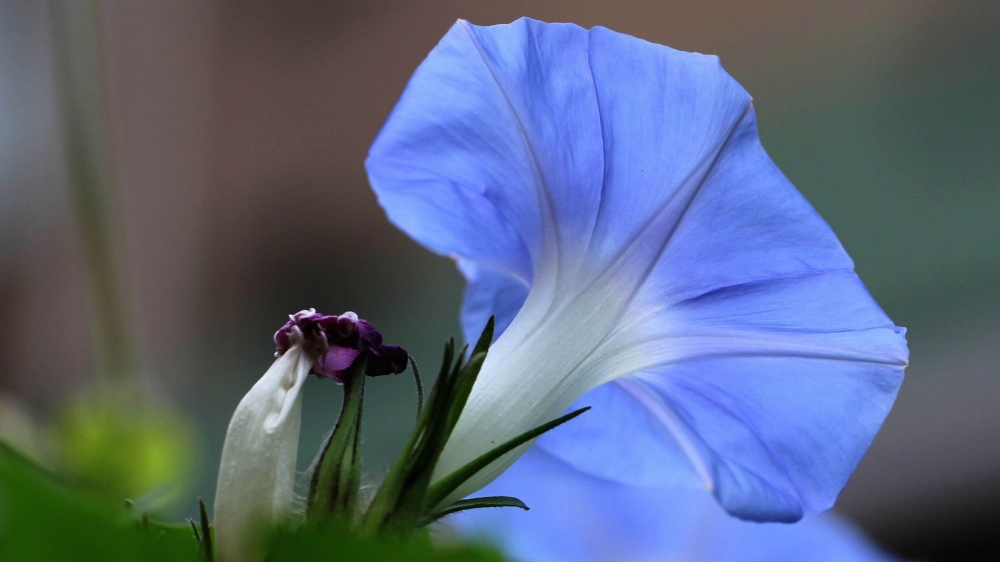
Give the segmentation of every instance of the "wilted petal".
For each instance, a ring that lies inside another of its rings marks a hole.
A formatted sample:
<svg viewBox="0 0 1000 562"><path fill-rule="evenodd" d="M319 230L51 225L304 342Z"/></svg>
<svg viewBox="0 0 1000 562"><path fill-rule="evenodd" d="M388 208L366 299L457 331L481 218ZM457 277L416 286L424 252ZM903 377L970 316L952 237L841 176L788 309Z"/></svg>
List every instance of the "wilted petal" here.
<svg viewBox="0 0 1000 562"><path fill-rule="evenodd" d="M240 402L230 422L222 454L214 504L215 522L215 539L219 555L224 562L240 562L262 558L254 549L257 537L254 533L262 527L276 523L289 514L292 506L301 415L301 389L314 361L298 344L293 346L280 356Z"/></svg>
<svg viewBox="0 0 1000 562"><path fill-rule="evenodd" d="M321 373L323 377L336 379L340 383L340 377L344 371L348 369L354 362L360 354L358 350L346 347L335 346L331 346L327 352L319 357L314 368L314 372Z"/></svg>
<svg viewBox="0 0 1000 562"><path fill-rule="evenodd" d="M831 514L807 518L796 524L742 522L725 514L703 491L671 488L634 488L583 474L550 456L535 449L526 454L505 473L481 492L485 494L519 496L532 510L480 510L452 516L446 521L465 535L482 536L496 540L519 562L606 562L626 560L633 562L842 562L887 562L896 559L882 552L846 522Z"/></svg>
<svg viewBox="0 0 1000 562"><path fill-rule="evenodd" d="M463 415L438 465L437 478L503 441L555 417L590 390L620 378L619 392L585 417L544 437L543 446L581 469L624 481L656 479L650 463L614 462L646 450L688 458L688 473L713 489L728 510L747 518L790 520L830 505L870 442L894 398L907 357L903 332L885 317L853 273L853 265L829 228L775 167L759 144L750 96L710 57L677 51L606 30L522 20L509 25L484 28L458 22L417 71L372 149L367 166L372 183L391 220L432 250L456 257L468 281L463 325L471 342L491 311L506 328L493 347ZM478 475L454 495L458 497L486 484L517 457L514 453ZM581 445L570 426L583 423L604 437ZM644 430L607 433L623 419L643 421Z"/></svg>

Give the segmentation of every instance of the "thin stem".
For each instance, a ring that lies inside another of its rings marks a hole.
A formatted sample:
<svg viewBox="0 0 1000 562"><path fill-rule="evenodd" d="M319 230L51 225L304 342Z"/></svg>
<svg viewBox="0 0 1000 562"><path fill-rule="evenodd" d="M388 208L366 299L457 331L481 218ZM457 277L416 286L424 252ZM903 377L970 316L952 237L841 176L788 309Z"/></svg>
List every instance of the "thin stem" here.
<svg viewBox="0 0 1000 562"><path fill-rule="evenodd" d="M363 359L344 373L344 401L338 422L317 462L311 481L307 504L308 516L312 518L332 515L350 520L355 512L360 484L361 465L360 438L365 380L365 363Z"/></svg>
<svg viewBox="0 0 1000 562"><path fill-rule="evenodd" d="M64 136L67 164L67 180L89 274L94 317L94 335L98 352L97 367L98 376L119 388L136 377L134 345L119 270L117 266L113 216L114 198L103 85L97 6L93 2L77 0L50 0L54 55L57 71L56 79L65 129Z"/></svg>

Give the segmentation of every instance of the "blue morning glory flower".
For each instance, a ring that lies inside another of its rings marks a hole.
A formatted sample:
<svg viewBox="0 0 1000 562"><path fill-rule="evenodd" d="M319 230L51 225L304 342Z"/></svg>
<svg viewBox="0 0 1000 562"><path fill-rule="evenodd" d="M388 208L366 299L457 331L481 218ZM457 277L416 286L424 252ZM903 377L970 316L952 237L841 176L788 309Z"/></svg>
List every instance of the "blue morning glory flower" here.
<svg viewBox="0 0 1000 562"><path fill-rule="evenodd" d="M499 543L513 558L522 562L602 562L606 561L749 562L889 562L896 559L877 548L847 522L830 513L806 518L795 524L743 522L728 515L702 491L670 488L634 488L585 475L537 448L523 455L512 467L482 491L487 494L517 495L532 507L530 512L497 509L467 512L450 517L449 524L466 535L485 537Z"/></svg>
<svg viewBox="0 0 1000 562"><path fill-rule="evenodd" d="M498 335L465 410L436 468L437 479L500 443L561 414L576 402L595 409L537 441L539 447L582 472L621 483L658 486L684 482L709 488L728 512L747 519L791 521L830 507L886 417L902 379L908 355L902 328L895 327L870 297L832 231L774 165L759 143L751 98L712 56L680 52L608 30L525 20L483 28L459 20L419 67L370 151L366 170L389 219L429 249L454 258L468 281L463 311L465 335L472 342L491 313L497 315ZM521 449L487 468L453 494L459 498L484 486L514 462Z"/></svg>

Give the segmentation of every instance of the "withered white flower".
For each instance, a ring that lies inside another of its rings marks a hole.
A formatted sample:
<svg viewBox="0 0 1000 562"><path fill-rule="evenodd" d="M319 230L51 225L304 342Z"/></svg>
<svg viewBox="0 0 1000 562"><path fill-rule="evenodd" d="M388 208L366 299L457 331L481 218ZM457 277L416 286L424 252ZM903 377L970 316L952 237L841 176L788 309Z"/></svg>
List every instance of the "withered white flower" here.
<svg viewBox="0 0 1000 562"><path fill-rule="evenodd" d="M406 366L407 354L402 348L383 344L381 336L375 328L352 312L336 316L321 315L310 309L295 314L275 335L278 358L239 403L228 427L220 465L215 498L215 542L219 558L225 562L242 562L262 559L262 553L256 549L257 530L278 523L290 514L293 503L297 453L301 420L301 392L306 378L310 373L342 382L342 375L360 356L365 362L365 375L372 376L401 372Z"/></svg>

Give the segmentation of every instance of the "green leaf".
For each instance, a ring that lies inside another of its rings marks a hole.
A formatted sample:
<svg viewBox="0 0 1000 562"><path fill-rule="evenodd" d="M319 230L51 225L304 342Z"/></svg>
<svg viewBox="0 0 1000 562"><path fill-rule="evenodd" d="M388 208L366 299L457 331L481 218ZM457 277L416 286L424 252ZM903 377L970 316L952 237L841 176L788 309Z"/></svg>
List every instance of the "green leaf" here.
<svg viewBox="0 0 1000 562"><path fill-rule="evenodd" d="M5 562L44 561L104 562L109 561L190 562L195 559L198 547L190 528L185 525L166 525L127 517L121 502L73 488L69 484L21 455L4 443L0 442L0 559Z"/></svg>
<svg viewBox="0 0 1000 562"><path fill-rule="evenodd" d="M189 524L163 524L128 513L119 502L78 489L24 457L0 441L0 557L3 562L196 562L198 554L198 543ZM340 562L504 562L504 557L494 548L481 545L461 545L435 546L426 535L418 535L412 540L393 540L383 537L369 538L308 526L293 531L281 530L274 534L268 559L272 562L317 562L333 560ZM207 521L202 521L199 531L203 534Z"/></svg>
<svg viewBox="0 0 1000 562"><path fill-rule="evenodd" d="M506 442L487 452L446 476L430 487L427 494L425 506L429 509L434 509L462 484L481 470L507 453L552 429L569 421L590 409L590 407L584 407L561 417L541 425L518 436Z"/></svg>
<svg viewBox="0 0 1000 562"><path fill-rule="evenodd" d="M520 500L516 498L507 496L487 496L483 497L460 500L441 510L437 511L421 522L424 526L450 514L473 509L490 508L513 507L522 509L526 511L530 508Z"/></svg>

